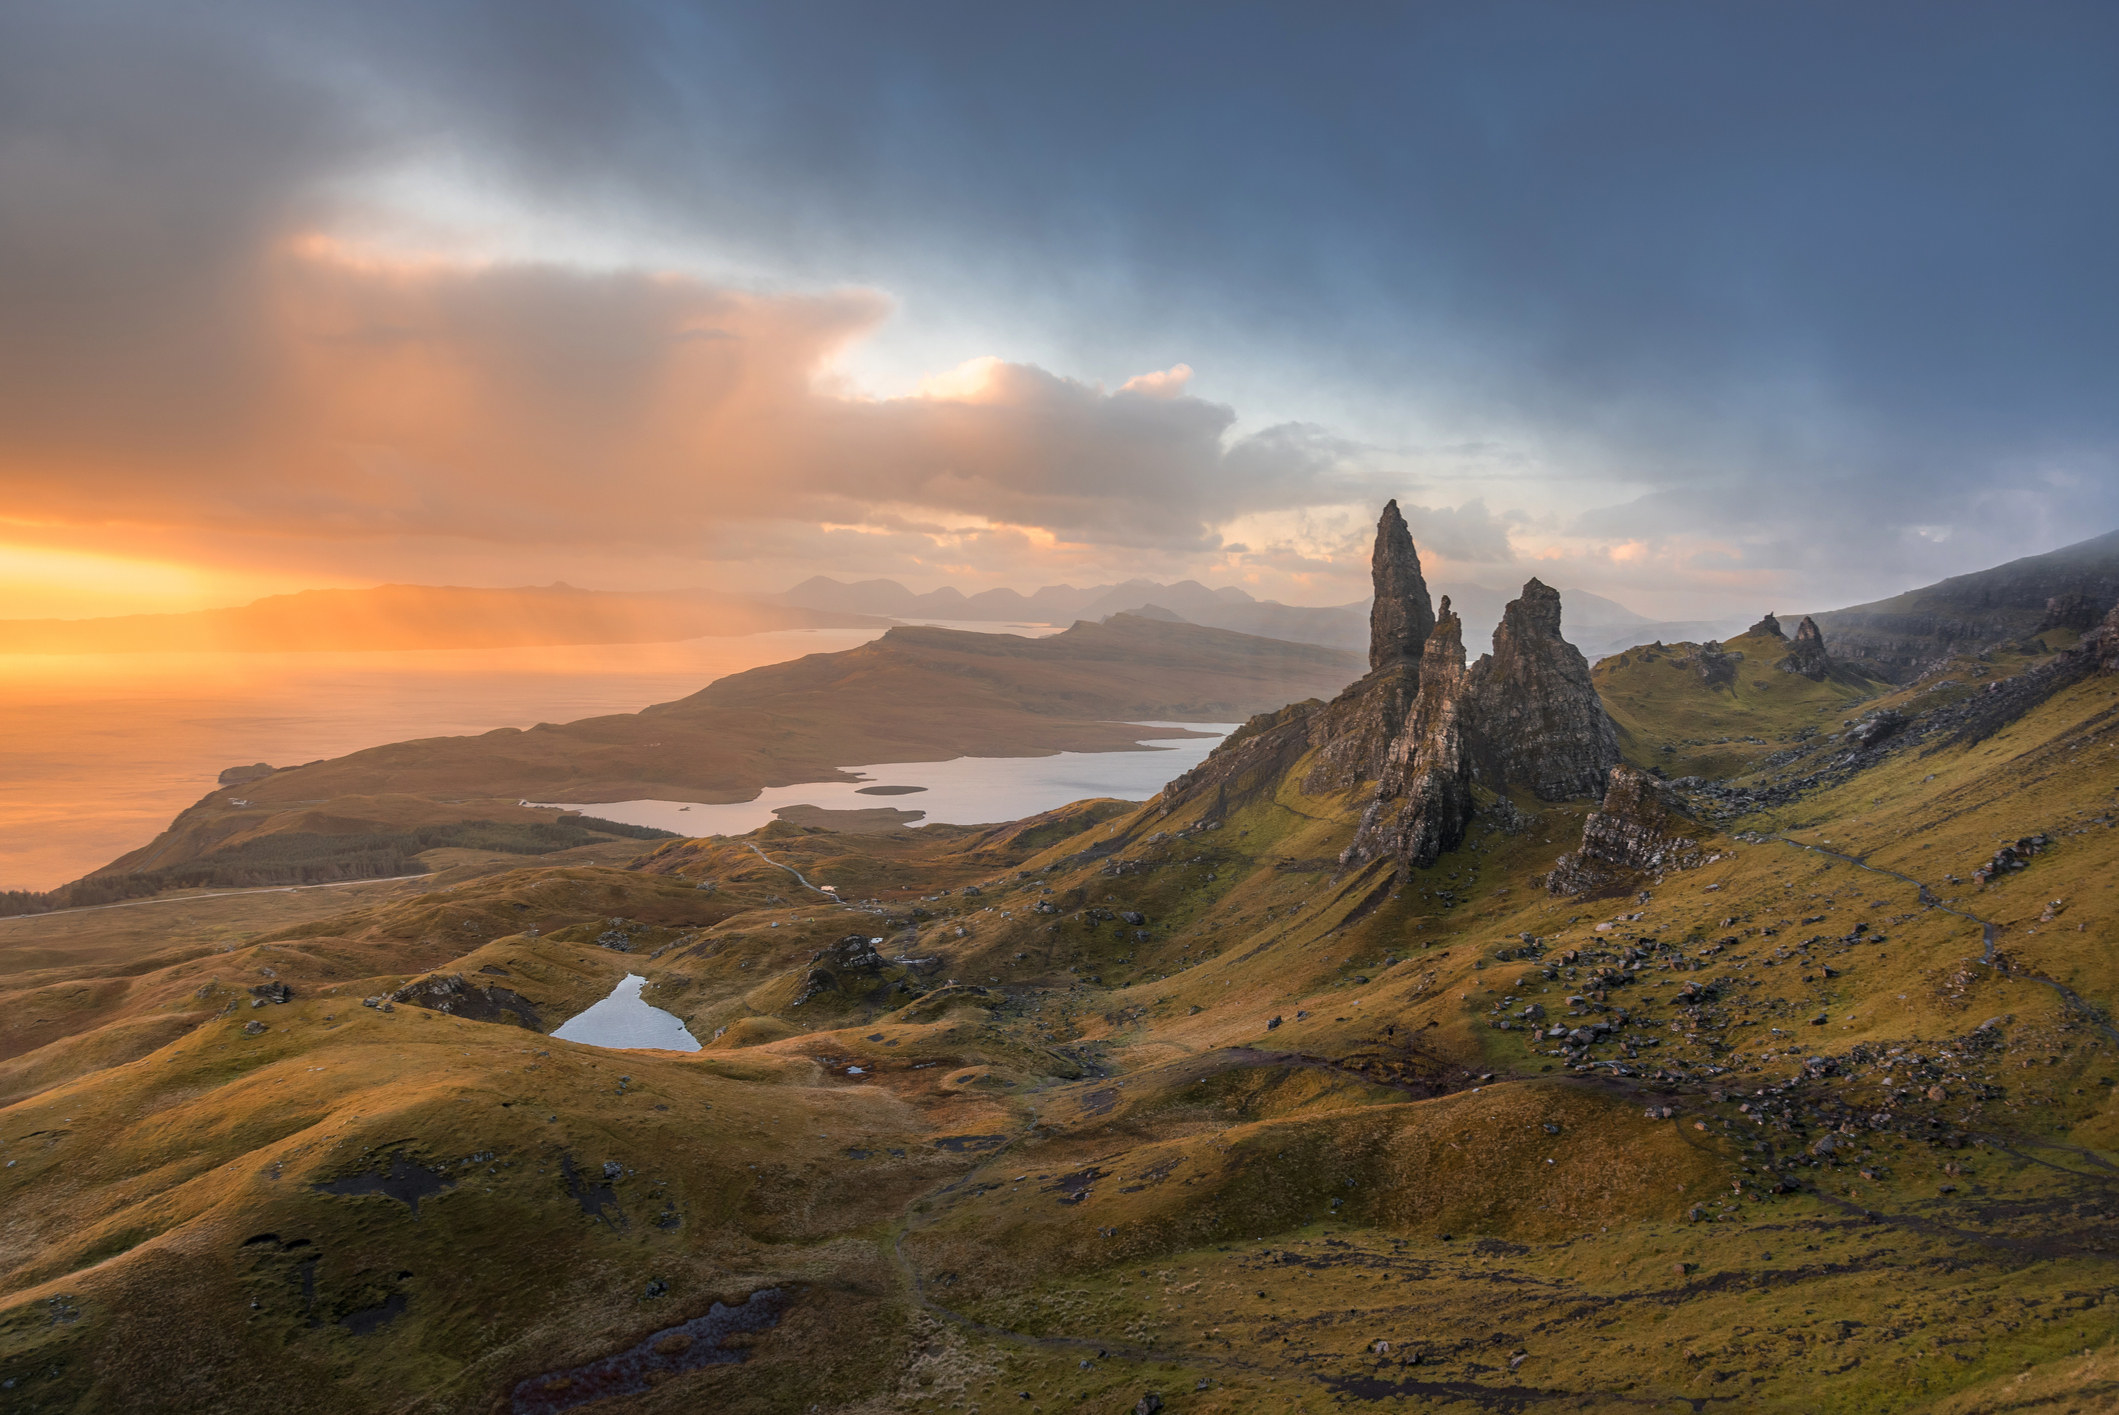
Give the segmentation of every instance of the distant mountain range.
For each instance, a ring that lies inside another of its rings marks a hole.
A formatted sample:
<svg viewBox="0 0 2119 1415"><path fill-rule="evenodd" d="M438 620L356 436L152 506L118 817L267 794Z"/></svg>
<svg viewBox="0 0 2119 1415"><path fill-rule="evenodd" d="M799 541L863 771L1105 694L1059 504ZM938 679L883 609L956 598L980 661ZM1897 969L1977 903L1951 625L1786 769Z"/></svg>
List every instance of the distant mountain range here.
<svg viewBox="0 0 2119 1415"><path fill-rule="evenodd" d="M1027 595L1008 588L968 595L950 585L919 595L894 580L878 579L849 583L817 575L776 598L786 605L822 611L963 622L1071 623L1121 613L1141 614L1265 637L1365 651L1368 641L1369 600L1319 607L1294 606L1256 598L1237 587L1210 588L1194 580L1165 583L1142 579L1092 587L1048 586ZM1741 630L1740 621L1656 621L1586 590L1563 590L1565 634L1592 659L1642 643L1715 637ZM1520 588L1437 584L1436 594L1448 593L1466 625L1467 648L1475 654L1484 650L1504 606Z"/></svg>
<svg viewBox="0 0 2119 1415"><path fill-rule="evenodd" d="M1948 579L1881 601L1813 614L1834 656L1860 661L1889 676L1900 678L1958 648L2021 640L2047 630L2080 631L2095 623L2119 598L2119 530L2061 548Z"/></svg>

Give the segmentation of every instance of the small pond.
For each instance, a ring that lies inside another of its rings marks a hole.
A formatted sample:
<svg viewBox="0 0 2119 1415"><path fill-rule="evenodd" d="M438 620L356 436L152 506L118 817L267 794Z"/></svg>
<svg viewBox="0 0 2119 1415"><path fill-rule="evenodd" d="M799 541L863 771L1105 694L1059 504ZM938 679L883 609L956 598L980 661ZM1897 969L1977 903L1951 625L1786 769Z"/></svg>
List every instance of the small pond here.
<svg viewBox="0 0 2119 1415"><path fill-rule="evenodd" d="M569 1020L550 1035L559 1039L606 1048L697 1051L701 1046L677 1016L643 1002L641 994L646 978L629 972L610 995Z"/></svg>

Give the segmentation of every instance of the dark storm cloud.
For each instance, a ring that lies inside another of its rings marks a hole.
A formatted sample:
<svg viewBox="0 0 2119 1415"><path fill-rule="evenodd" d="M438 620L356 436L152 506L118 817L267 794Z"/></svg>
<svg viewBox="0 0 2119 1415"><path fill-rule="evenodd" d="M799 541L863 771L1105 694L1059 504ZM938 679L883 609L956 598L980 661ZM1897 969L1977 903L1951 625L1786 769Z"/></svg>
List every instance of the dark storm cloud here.
<svg viewBox="0 0 2119 1415"><path fill-rule="evenodd" d="M1851 589L2039 548L2119 523L2119 183L2119 10L2091 5L1110 6L508 4L15 7L0 25L1 406L21 454L65 455L135 433L199 438L252 417L275 372L255 267L274 236L328 218L334 181L435 155L471 165L519 197L655 231L807 289L866 284L925 311L957 304L1038 331L1059 374L1220 360L1244 390L1376 410L1363 428L1280 429L1218 454L1198 439L1228 411L1193 399L1165 409L1114 480L1063 490L1078 459L994 472L984 511L1196 541L1219 514L1369 486L1347 469L1400 406L1446 434L1537 448L1546 476L1614 488L1615 510L1570 525L1611 537L1718 537L1757 565L1830 571ZM1095 409L1074 445L1090 449L1127 411L1044 389L1021 372L1032 410ZM882 459L887 487L973 498L978 480ZM1101 491L1147 478L1157 519ZM1503 509L1540 513L1534 488Z"/></svg>

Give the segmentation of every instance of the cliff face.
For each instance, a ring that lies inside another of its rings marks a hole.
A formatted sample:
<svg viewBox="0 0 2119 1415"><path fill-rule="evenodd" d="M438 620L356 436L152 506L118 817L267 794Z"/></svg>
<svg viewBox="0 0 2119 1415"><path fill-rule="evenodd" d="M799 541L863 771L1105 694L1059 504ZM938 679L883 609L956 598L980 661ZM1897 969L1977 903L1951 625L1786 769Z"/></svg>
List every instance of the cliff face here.
<svg viewBox="0 0 2119 1415"><path fill-rule="evenodd" d="M1534 577L1507 607L1494 635L1494 653L1477 664L1472 703L1479 778L1495 789L1523 786L1544 801L1595 795L1620 755L1614 728L1595 692L1586 658L1561 636L1561 597Z"/></svg>

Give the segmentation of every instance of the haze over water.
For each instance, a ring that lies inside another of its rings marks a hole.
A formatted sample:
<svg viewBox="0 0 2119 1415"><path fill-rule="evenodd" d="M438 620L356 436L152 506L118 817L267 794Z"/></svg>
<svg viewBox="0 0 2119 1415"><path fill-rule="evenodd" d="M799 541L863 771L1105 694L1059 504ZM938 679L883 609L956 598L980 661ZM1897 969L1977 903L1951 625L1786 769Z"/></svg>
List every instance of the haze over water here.
<svg viewBox="0 0 2119 1415"><path fill-rule="evenodd" d="M720 676L809 654L845 650L878 636L879 628L780 631L740 637L708 637L671 643L398 652L0 656L0 888L49 890L150 841L177 813L213 789L222 768L261 761L284 767L400 740L472 733L630 711L692 694Z"/></svg>

